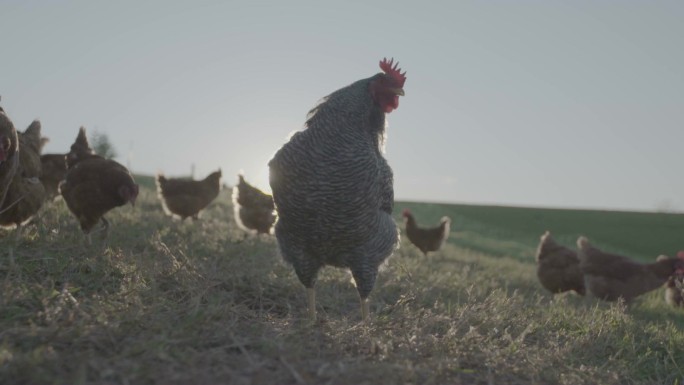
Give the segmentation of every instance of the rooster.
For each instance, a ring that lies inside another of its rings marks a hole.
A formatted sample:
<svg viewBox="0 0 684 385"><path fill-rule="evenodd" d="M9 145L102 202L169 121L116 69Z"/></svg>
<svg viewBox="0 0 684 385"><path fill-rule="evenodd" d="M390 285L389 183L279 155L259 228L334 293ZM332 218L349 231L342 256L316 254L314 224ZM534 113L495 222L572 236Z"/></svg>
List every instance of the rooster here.
<svg viewBox="0 0 684 385"><path fill-rule="evenodd" d="M71 147L71 151L66 157L68 168L65 178L60 184L60 192L69 209L77 219L89 245L92 243L91 232L94 226L101 221L105 232L105 240L108 234L109 222L103 217L107 212L114 208L130 203L134 205L139 192L139 188L127 168L116 162L94 154L88 143L84 128L82 126L75 142Z"/></svg>
<svg viewBox="0 0 684 385"><path fill-rule="evenodd" d="M409 240L426 256L431 252L438 251L447 239L450 233L450 227L451 219L445 216L440 219L440 224L435 227L425 228L419 226L410 210L407 208L403 210L402 214L405 220L405 224L406 234Z"/></svg>
<svg viewBox="0 0 684 385"><path fill-rule="evenodd" d="M398 244L398 232L392 217L394 199L392 170L383 155L386 123L385 114L397 109L406 77L392 61L380 61L381 73L355 82L330 94L309 112L304 130L294 134L269 162L271 187L278 217L275 227L275 233L280 251L284 259L292 265L301 283L307 288L309 318L316 319L314 287L318 271L326 265L350 269L360 298L362 319L367 321L369 314L368 297L374 286L379 267L393 252Z"/></svg>
<svg viewBox="0 0 684 385"><path fill-rule="evenodd" d="M684 269L684 257L662 258L654 263L644 264L636 262L624 256L606 253L592 246L586 237L580 237L577 242L580 266L585 278L585 287L595 297L609 301L615 301L622 297L627 304L636 297L643 294L656 289L665 284L669 277L679 270Z"/></svg>
<svg viewBox="0 0 684 385"><path fill-rule="evenodd" d="M235 215L235 219L239 227L248 232L254 232L258 234L269 234L275 220L274 209L274 205L272 197L246 182L243 175L239 174L239 183L235 187L234 185L232 198Z"/></svg>
<svg viewBox="0 0 684 385"><path fill-rule="evenodd" d="M579 260L576 252L555 242L548 230L541 236L539 245L536 252L537 272L537 276L542 286L554 294L572 290L581 295L585 295L584 278L579 265Z"/></svg>
<svg viewBox="0 0 684 385"><path fill-rule="evenodd" d="M158 174L156 180L158 195L164 210L168 215L178 217L183 221L190 216L195 220L199 218L200 211L207 207L218 195L220 190L220 181L222 174L221 169L208 175L205 179L198 181L175 178L166 178L163 174Z"/></svg>
<svg viewBox="0 0 684 385"><path fill-rule="evenodd" d="M14 245L18 242L21 232L22 225L28 222L40 209L45 198L45 191L39 180L41 169L40 157L41 143L41 126L39 121L35 120L23 133L18 133L18 145L17 149L18 165L6 189L4 202L0 206L0 227L15 227L15 234ZM14 246L10 250L10 263L14 263L13 257Z"/></svg>

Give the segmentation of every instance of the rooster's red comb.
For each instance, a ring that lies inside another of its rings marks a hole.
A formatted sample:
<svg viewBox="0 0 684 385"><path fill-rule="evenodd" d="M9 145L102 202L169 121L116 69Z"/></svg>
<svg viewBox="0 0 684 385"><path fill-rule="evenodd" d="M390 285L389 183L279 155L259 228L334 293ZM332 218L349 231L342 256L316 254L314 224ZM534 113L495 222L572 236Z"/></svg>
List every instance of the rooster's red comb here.
<svg viewBox="0 0 684 385"><path fill-rule="evenodd" d="M382 58L384 59L379 63L380 67L385 73L391 77L398 83L399 87L403 87L406 80L406 72L402 73L400 68L398 68L399 62L394 63L393 58L388 62L386 58Z"/></svg>

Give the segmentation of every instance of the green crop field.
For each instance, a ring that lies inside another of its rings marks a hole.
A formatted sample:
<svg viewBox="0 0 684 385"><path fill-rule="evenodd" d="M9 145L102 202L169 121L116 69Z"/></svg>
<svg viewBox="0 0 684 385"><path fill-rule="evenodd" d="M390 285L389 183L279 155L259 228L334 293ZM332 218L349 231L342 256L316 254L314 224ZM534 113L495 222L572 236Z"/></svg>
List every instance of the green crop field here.
<svg viewBox="0 0 684 385"><path fill-rule="evenodd" d="M397 202L395 209L399 225L401 209L410 206L420 224L433 225L445 214L453 218L451 238L442 250L426 258L403 237L401 247L382 270L371 297L371 323L361 324L357 294L347 272L333 268L322 269L317 286L318 322L307 321L305 292L290 266L280 261L273 236L246 236L234 223L230 192L225 189L197 222L179 222L165 216L147 177L135 208L123 207L108 214L112 226L106 244L95 234L93 247L86 248L76 222L60 200L47 205L24 234L16 250L16 266L9 267L7 253L13 239L11 230L0 232L0 384L554 384L680 384L684 382L684 311L665 305L662 289L641 296L630 307L567 294L552 296L541 288L535 276L534 251L542 231L551 230L559 242L571 247L580 233L600 247L647 261L662 253L671 255L684 247L684 215L518 208Z"/></svg>
<svg viewBox="0 0 684 385"><path fill-rule="evenodd" d="M684 249L684 215L680 214L554 209L538 209L513 207L462 205L407 203L400 203L398 207L408 207L425 217L425 224L435 225L443 215L449 215L453 220L452 229L455 233L454 243L496 255L516 257L526 260L537 246L540 235L548 229L559 242L574 247L577 238L581 235L587 236L595 244L606 250L622 253L644 261L654 260L659 254L675 255L678 251Z"/></svg>

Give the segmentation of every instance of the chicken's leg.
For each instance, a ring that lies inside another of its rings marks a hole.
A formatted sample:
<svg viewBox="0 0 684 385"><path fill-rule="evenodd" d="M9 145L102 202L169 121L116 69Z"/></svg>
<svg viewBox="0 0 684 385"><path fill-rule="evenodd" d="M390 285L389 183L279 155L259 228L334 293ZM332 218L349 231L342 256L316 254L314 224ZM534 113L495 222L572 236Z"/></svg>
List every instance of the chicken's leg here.
<svg viewBox="0 0 684 385"><path fill-rule="evenodd" d="M309 287L311 288L307 288L308 305L309 317L310 321L316 321L315 297L315 288L313 287Z"/></svg>
<svg viewBox="0 0 684 385"><path fill-rule="evenodd" d="M362 321L366 323L369 319L369 307L368 298L360 298L361 307Z"/></svg>

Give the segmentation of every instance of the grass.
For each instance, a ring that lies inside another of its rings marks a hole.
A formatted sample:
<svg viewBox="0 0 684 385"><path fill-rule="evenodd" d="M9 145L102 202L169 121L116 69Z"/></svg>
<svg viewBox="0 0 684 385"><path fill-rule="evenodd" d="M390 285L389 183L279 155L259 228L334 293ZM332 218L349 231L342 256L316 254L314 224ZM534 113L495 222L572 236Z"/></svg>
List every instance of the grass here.
<svg viewBox="0 0 684 385"><path fill-rule="evenodd" d="M8 269L6 252L0 258L0 383L22 384L399 384L681 384L684 380L684 312L665 305L662 290L645 295L629 308L568 294L552 297L541 288L534 273L533 254L540 233L549 227L561 242L571 245L578 234L586 234L599 245L647 259L659 253L678 249L677 227L684 223L683 215L598 212L398 203L395 212L410 206L421 223L435 223L445 213L453 218L452 237L443 250L426 258L405 240L381 273L371 297L372 324L362 325L356 292L347 272L332 268L323 269L317 288L319 323L307 322L305 292L292 270L277 257L274 238L246 236L235 226L228 191L224 191L197 222L182 223L165 217L153 191L144 188L136 206L117 209L108 216L112 225L107 246L94 237L96 246L86 250L74 220L59 200L42 209L36 226L28 227L16 252L17 267ZM5 231L0 239L0 251L8 248L13 234Z"/></svg>

